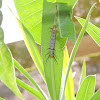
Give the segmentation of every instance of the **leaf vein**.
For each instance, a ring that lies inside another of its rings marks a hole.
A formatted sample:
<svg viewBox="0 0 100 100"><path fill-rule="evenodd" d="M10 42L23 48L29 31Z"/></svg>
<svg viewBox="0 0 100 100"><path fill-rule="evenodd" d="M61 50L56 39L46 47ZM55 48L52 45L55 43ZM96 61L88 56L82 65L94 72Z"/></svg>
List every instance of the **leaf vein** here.
<svg viewBox="0 0 100 100"><path fill-rule="evenodd" d="M23 22L29 17L41 11L42 9L39 10L29 15L24 18Z"/></svg>
<svg viewBox="0 0 100 100"><path fill-rule="evenodd" d="M29 4L36 1L37 0L32 0L34 1L29 2L18 7L19 10L20 8Z"/></svg>
<svg viewBox="0 0 100 100"><path fill-rule="evenodd" d="M40 23L43 21L41 19L37 24L32 26L31 30Z"/></svg>

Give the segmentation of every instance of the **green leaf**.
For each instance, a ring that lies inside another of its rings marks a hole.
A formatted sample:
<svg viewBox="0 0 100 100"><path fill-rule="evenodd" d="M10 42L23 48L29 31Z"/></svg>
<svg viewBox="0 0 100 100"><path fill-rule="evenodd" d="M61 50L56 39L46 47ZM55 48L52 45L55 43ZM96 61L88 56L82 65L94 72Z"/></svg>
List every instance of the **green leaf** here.
<svg viewBox="0 0 100 100"><path fill-rule="evenodd" d="M40 100L46 100L41 94L30 86L23 82L17 78L16 81L18 85L32 94Z"/></svg>
<svg viewBox="0 0 100 100"><path fill-rule="evenodd" d="M96 43L100 46L100 29L91 23L89 22L87 27L86 30L89 35L93 38ZM85 21L86 20L78 17L75 17L79 22L82 26L84 25Z"/></svg>
<svg viewBox="0 0 100 100"><path fill-rule="evenodd" d="M55 3L53 2L63 3L67 3L69 5L73 6L74 8L74 6L78 0L47 0L49 2L51 2Z"/></svg>
<svg viewBox="0 0 100 100"><path fill-rule="evenodd" d="M100 88L92 97L90 100L100 100Z"/></svg>
<svg viewBox="0 0 100 100"><path fill-rule="evenodd" d="M67 39L63 38L60 37L60 33L58 31L56 35L55 48L54 53L55 59L54 57L50 57L48 53L49 53L49 48L48 50L50 43L51 33L51 29L49 28L52 28L54 24L54 18L56 11L56 4L50 3L49 3L45 0L44 1L43 5L44 7L43 11L42 32L42 36L41 34L42 38L41 40L42 46L41 44L42 48L42 53L44 68L44 70L46 81L48 88L51 98L51 99L55 100L59 100L60 87L61 83L62 70L63 62L63 48L65 44Z"/></svg>
<svg viewBox="0 0 100 100"><path fill-rule="evenodd" d="M81 40L87 27L89 19L90 19L91 12L92 12L94 8L96 3L94 3L89 11L84 25L80 32L80 33L76 42L71 53L71 55L68 63L67 66L65 73L65 77L63 82L62 83L62 87L63 85L62 90L60 93L60 100L63 100L63 98L65 90L66 85L68 78L68 77L72 63L74 59L76 53Z"/></svg>
<svg viewBox="0 0 100 100"><path fill-rule="evenodd" d="M58 4L58 19L59 29L61 36L65 38L69 38L72 39L73 43L75 43L75 35L74 24L72 20L72 6L70 6L66 4Z"/></svg>
<svg viewBox="0 0 100 100"><path fill-rule="evenodd" d="M95 76L89 76L85 78L81 86L80 85L80 89L78 91L76 98L76 100L91 100L89 99L93 96L95 88Z"/></svg>
<svg viewBox="0 0 100 100"><path fill-rule="evenodd" d="M80 87L81 85L84 80L86 76L86 63L85 60L82 66L82 70L80 82Z"/></svg>
<svg viewBox="0 0 100 100"><path fill-rule="evenodd" d="M16 84L16 79L15 74L13 61L12 56L9 50L6 45L5 43L4 45L4 42L0 40L0 80L8 87L19 97L22 99L23 99L23 97L18 88Z"/></svg>
<svg viewBox="0 0 100 100"><path fill-rule="evenodd" d="M42 59L40 53L36 44L31 34L30 33L20 21L17 17L16 19L23 34L25 43L30 54L37 67L43 78L45 80L44 76L43 67Z"/></svg>
<svg viewBox="0 0 100 100"><path fill-rule="evenodd" d="M17 69L30 81L40 93L44 96L46 100L48 100L47 96L46 95L43 91L38 85L32 78L28 73L29 72L25 72L27 71L14 59L12 60L14 60L14 64Z"/></svg>
<svg viewBox="0 0 100 100"><path fill-rule="evenodd" d="M34 38L34 39L37 43L41 44L41 29L42 15L43 4L43 0L14 0L15 6L17 10L19 17L21 21L31 34Z"/></svg>
<svg viewBox="0 0 100 100"><path fill-rule="evenodd" d="M0 97L0 100L6 100L4 99Z"/></svg>
<svg viewBox="0 0 100 100"><path fill-rule="evenodd" d="M75 95L74 92L74 87L72 73L72 68L69 73L68 79L65 91L66 99L67 100L74 100ZM65 47L64 56L64 60L63 71L65 75L65 71L69 60L68 50L67 52L67 47Z"/></svg>

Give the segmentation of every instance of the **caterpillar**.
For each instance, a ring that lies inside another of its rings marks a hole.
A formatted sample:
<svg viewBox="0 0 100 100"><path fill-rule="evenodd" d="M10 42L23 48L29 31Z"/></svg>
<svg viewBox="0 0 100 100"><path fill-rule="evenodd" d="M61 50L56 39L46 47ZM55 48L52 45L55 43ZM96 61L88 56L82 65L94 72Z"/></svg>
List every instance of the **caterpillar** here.
<svg viewBox="0 0 100 100"><path fill-rule="evenodd" d="M51 36L50 44L49 49L49 55L50 57L54 57L54 52L55 48L54 50L55 46L56 34L57 31L56 30L57 27L54 25L52 29Z"/></svg>

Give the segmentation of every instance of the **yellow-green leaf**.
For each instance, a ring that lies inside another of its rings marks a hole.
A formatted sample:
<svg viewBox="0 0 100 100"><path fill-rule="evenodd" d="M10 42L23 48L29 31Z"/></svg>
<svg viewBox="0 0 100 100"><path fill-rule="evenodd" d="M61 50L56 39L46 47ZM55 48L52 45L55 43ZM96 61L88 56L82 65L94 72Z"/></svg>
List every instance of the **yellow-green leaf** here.
<svg viewBox="0 0 100 100"><path fill-rule="evenodd" d="M76 100L91 100L89 99L93 96L95 88L95 76L88 76L88 78L87 76L80 87L80 89L78 91L76 98Z"/></svg>
<svg viewBox="0 0 100 100"><path fill-rule="evenodd" d="M14 65L11 53L10 52L6 45L3 41L0 41L0 80L8 87L19 97L22 99L23 99L23 97L18 88L16 83L16 79L15 74Z"/></svg>
<svg viewBox="0 0 100 100"><path fill-rule="evenodd" d="M100 46L100 29L91 23L89 22L87 27L86 30L89 35L93 38L96 43ZM75 17L79 22L82 26L84 25L85 21L86 20L78 17Z"/></svg>
<svg viewBox="0 0 100 100"><path fill-rule="evenodd" d="M100 88L92 97L90 100L100 100Z"/></svg>
<svg viewBox="0 0 100 100"><path fill-rule="evenodd" d="M29 92L33 95L40 100L46 100L41 93L36 90L22 81L20 79L16 78L16 81L18 85Z"/></svg>
<svg viewBox="0 0 100 100"><path fill-rule="evenodd" d="M45 80L44 76L43 67L42 59L38 48L36 43L35 43L34 39L30 33L26 28L17 17L16 19L22 32L25 42L30 54L31 54L31 56L36 65L44 80Z"/></svg>
<svg viewBox="0 0 100 100"><path fill-rule="evenodd" d="M6 100L4 99L0 97L0 100Z"/></svg>
<svg viewBox="0 0 100 100"><path fill-rule="evenodd" d="M80 86L84 80L86 76L86 62L84 61L82 68L81 78L80 81Z"/></svg>
<svg viewBox="0 0 100 100"><path fill-rule="evenodd" d="M74 87L72 73L72 69L70 69L70 70L67 83L65 90L66 100L74 100L75 95L74 92ZM68 50L67 52L67 47L65 47L64 56L64 58L63 71L65 75L65 71L69 60Z"/></svg>
<svg viewBox="0 0 100 100"><path fill-rule="evenodd" d="M43 4L43 0L14 0L15 6L17 10L19 17L21 21L31 34L36 42L40 44L41 44L41 31L42 17Z"/></svg>

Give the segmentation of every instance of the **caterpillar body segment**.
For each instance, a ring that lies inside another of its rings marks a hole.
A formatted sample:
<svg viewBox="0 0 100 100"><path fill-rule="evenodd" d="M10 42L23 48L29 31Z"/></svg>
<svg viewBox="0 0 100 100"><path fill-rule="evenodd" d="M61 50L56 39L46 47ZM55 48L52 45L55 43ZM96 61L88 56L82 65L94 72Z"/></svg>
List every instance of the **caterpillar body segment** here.
<svg viewBox="0 0 100 100"><path fill-rule="evenodd" d="M53 26L51 34L51 37L49 49L49 55L50 57L54 57L54 52L55 48L54 50L55 46L56 34L57 33L56 26Z"/></svg>

